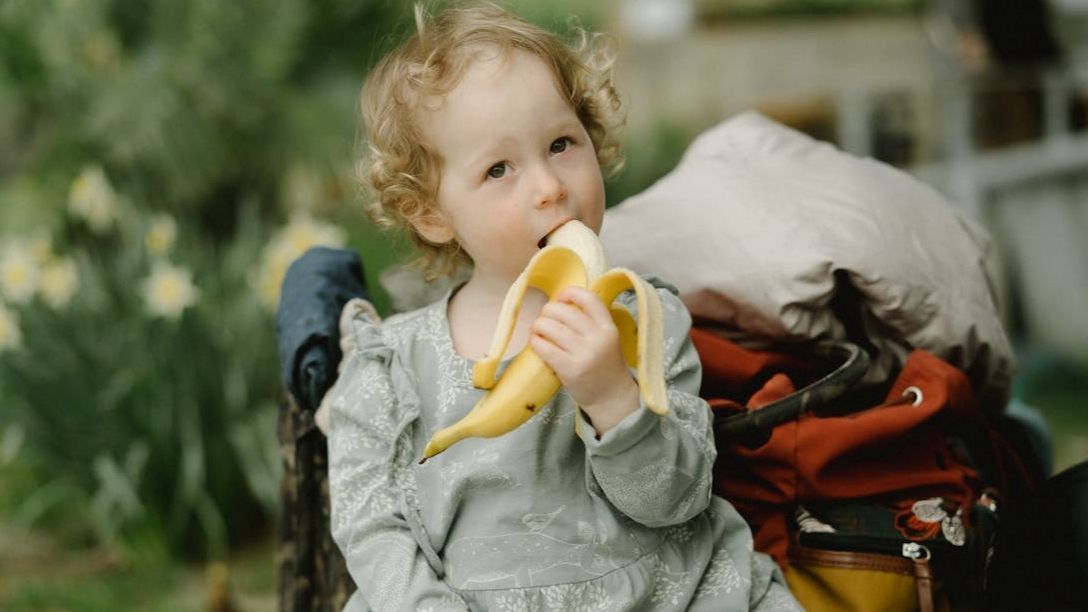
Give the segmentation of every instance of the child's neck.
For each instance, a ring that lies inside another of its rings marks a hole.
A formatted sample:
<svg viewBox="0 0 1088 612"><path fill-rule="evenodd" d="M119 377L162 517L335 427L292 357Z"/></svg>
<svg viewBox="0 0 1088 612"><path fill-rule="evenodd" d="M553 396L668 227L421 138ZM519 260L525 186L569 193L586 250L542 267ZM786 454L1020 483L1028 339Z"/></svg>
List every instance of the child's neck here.
<svg viewBox="0 0 1088 612"><path fill-rule="evenodd" d="M450 298L447 310L447 318L455 352L468 359L475 361L485 357L490 346L498 319L509 285L503 286L496 283L481 282L481 279L472 278ZM529 326L536 318L548 298L538 290L530 288L526 293L504 359L521 351L527 343Z"/></svg>

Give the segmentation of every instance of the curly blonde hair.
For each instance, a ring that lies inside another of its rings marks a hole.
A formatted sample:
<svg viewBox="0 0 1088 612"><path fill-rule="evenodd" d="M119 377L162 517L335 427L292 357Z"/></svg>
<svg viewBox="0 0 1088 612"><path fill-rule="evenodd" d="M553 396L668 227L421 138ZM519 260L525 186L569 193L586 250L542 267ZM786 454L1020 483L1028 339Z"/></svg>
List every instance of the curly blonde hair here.
<svg viewBox="0 0 1088 612"><path fill-rule="evenodd" d="M561 95L567 99L591 138L599 163L606 174L617 172L623 163L617 132L624 120L622 103L613 83L614 52L603 37L572 25L577 41L569 47L554 34L529 23L490 3L449 9L432 18L420 4L415 7L416 33L379 61L362 87L361 106L367 147L359 164L359 177L375 198L366 206L367 215L381 227L406 229L420 255L414 263L428 280L453 274L461 265L472 261L454 240L444 244L431 243L413 229L413 221L434 212L442 166L441 157L427 145L420 128L418 112L424 99L445 95L455 88L479 50L492 47L504 55L516 50L536 56L551 68Z"/></svg>

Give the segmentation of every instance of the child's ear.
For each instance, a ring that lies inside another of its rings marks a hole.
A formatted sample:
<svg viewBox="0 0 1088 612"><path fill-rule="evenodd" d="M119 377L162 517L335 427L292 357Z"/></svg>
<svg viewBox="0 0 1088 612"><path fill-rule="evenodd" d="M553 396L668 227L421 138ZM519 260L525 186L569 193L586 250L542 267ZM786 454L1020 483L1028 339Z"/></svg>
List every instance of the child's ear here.
<svg viewBox="0 0 1088 612"><path fill-rule="evenodd" d="M455 233L452 225L447 219L443 211L439 210L429 210L414 217L411 221L413 228L424 238L429 242L439 245L447 243L454 239Z"/></svg>

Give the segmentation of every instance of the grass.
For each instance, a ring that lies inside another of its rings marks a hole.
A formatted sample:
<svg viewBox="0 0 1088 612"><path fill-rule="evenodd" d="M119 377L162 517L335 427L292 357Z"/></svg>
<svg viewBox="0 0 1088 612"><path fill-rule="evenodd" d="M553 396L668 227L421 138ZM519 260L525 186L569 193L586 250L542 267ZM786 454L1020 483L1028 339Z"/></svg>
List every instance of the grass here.
<svg viewBox="0 0 1088 612"><path fill-rule="evenodd" d="M71 548L48 533L34 532L0 523L0 609L10 612L80 611L85 612L136 610L151 612L202 612L208 609L211 573L203 565L185 565L170 561L142 562L128 561L118 552L93 548ZM274 547L270 537L267 542L252 546L234 555L228 562L230 591L235 610L241 612L270 610L276 607L276 573Z"/></svg>
<svg viewBox="0 0 1088 612"><path fill-rule="evenodd" d="M105 547L95 544L96 539L80 516L64 512L52 512L28 527L26 514L20 513L20 501L26 499L32 485L29 474L17 461L0 465L0 610L7 612L107 612L135 610L151 612L209 612L210 571L201 563L185 564L172 559L163 546L152 538L146 542L131 538L125 546ZM247 546L232 553L226 564L229 572L227 581L236 612L254 612L276 609L276 556L272 533Z"/></svg>

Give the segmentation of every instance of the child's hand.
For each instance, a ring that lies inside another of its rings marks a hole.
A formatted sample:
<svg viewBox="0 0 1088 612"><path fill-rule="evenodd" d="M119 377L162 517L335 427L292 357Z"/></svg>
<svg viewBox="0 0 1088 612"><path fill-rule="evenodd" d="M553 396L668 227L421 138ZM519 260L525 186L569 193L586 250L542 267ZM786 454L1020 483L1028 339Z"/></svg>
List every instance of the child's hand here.
<svg viewBox="0 0 1088 612"><path fill-rule="evenodd" d="M544 306L538 318L530 327L529 344L555 372L573 399L589 416L597 433L601 435L639 407L638 386L628 370L621 351L618 331L607 308L595 294L587 289L569 286Z"/></svg>

